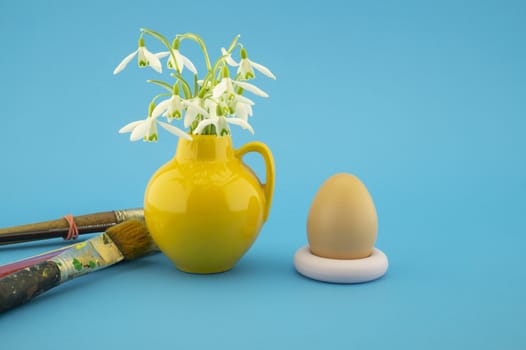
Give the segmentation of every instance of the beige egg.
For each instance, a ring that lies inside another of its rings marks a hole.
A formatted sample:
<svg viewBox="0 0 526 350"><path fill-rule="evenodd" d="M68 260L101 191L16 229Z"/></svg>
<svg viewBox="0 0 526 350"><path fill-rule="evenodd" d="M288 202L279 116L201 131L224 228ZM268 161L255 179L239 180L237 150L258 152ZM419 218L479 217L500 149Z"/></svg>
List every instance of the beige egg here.
<svg viewBox="0 0 526 350"><path fill-rule="evenodd" d="M345 173L341 173L333 176L324 182L318 191L313 201L308 215L307 226L308 239L311 252L315 255L322 257L334 259L358 259L370 256L376 240L378 226L376 209L368 191L362 182L355 176Z"/></svg>

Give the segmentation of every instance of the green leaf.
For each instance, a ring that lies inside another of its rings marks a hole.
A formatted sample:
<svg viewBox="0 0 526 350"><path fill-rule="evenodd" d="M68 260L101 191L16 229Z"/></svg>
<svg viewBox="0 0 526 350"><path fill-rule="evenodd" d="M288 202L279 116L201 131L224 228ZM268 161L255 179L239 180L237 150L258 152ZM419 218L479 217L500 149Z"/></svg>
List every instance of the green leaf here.
<svg viewBox="0 0 526 350"><path fill-rule="evenodd" d="M166 89L170 92L174 91L173 90L172 86L169 85L169 84L162 81L156 80L147 80L148 84L149 83L155 84L162 87Z"/></svg>

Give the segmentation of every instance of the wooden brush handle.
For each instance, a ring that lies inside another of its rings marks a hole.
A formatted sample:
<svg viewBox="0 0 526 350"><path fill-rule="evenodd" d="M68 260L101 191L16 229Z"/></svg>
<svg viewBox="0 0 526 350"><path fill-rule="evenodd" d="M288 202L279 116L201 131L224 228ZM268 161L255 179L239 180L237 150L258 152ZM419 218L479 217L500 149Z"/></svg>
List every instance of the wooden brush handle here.
<svg viewBox="0 0 526 350"><path fill-rule="evenodd" d="M60 219L0 229L0 245L38 240L61 237L65 238L69 230L69 223L63 218ZM143 219L143 209L126 209L122 210L110 211L84 215L75 216L74 219L80 234L102 232L117 224L130 219Z"/></svg>
<svg viewBox="0 0 526 350"><path fill-rule="evenodd" d="M13 273L0 279L0 313L29 301L35 297L52 288L60 284L61 274L59 269L56 263L51 261L45 261L38 264Z"/></svg>
<svg viewBox="0 0 526 350"><path fill-rule="evenodd" d="M59 219L23 225L0 229L0 237L10 233L33 232L42 231L51 232L54 234L64 235L68 233L69 227L69 223L63 218ZM93 214L75 216L74 219L80 231L81 227L87 230L96 228L97 229L102 226L106 227L108 225L116 224L116 218L113 211L106 212L102 212ZM90 231L94 233L99 231ZM56 235L52 237L57 237Z"/></svg>

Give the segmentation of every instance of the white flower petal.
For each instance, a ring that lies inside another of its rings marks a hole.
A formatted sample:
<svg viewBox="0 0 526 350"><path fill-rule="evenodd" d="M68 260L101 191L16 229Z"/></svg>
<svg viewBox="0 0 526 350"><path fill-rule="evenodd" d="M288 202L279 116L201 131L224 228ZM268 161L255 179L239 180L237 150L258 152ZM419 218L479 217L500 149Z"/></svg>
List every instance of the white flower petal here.
<svg viewBox="0 0 526 350"><path fill-rule="evenodd" d="M198 80L197 81L197 82L199 86L203 86L204 82L204 80L202 79ZM212 85L212 82L209 80L207 80L207 85L206 83L207 87L208 87Z"/></svg>
<svg viewBox="0 0 526 350"><path fill-rule="evenodd" d="M157 125L156 120L153 118L148 118L147 121L149 127L146 136L146 141L149 142L157 142L158 138Z"/></svg>
<svg viewBox="0 0 526 350"><path fill-rule="evenodd" d="M224 94L233 95L235 94L232 84L233 82L231 78L227 77L223 77L220 83L213 88L212 95L212 96L215 100Z"/></svg>
<svg viewBox="0 0 526 350"><path fill-rule="evenodd" d="M121 128L118 132L122 134L123 133L125 133L133 131L136 127L144 122L144 120L139 120L141 121L135 121L128 124Z"/></svg>
<svg viewBox="0 0 526 350"><path fill-rule="evenodd" d="M175 62L173 56L170 55L169 60L168 58L167 64L168 68L176 70L175 69Z"/></svg>
<svg viewBox="0 0 526 350"><path fill-rule="evenodd" d="M237 73L241 75L242 79L248 80L248 79L256 77L255 76L255 75L249 60L247 59L242 59L238 68Z"/></svg>
<svg viewBox="0 0 526 350"><path fill-rule="evenodd" d="M165 57L171 54L170 53L169 51L162 51L164 52L155 53L154 55L158 58L160 59Z"/></svg>
<svg viewBox="0 0 526 350"><path fill-rule="evenodd" d="M272 72L266 67L258 63L251 61L250 62L252 66L252 67L259 71L268 77L272 79L276 80L276 78Z"/></svg>
<svg viewBox="0 0 526 350"><path fill-rule="evenodd" d="M188 127L192 124L196 117L198 113L196 109L189 108L185 114L185 117L183 122L184 126L184 127Z"/></svg>
<svg viewBox="0 0 526 350"><path fill-rule="evenodd" d="M256 104L251 100L242 95L236 94L235 96L235 100L238 102L245 104L251 105L252 106Z"/></svg>
<svg viewBox="0 0 526 350"><path fill-rule="evenodd" d="M239 63L235 62L231 56L227 51L225 48L221 48L222 55L228 55L225 59L226 63L231 66L235 66L234 67L239 65Z"/></svg>
<svg viewBox="0 0 526 350"><path fill-rule="evenodd" d="M177 67L179 68L179 72L182 73L184 69L184 62L182 56L178 50L174 50L175 58L175 59L177 63ZM174 68L175 70L175 67Z"/></svg>
<svg viewBox="0 0 526 350"><path fill-rule="evenodd" d="M245 82L238 81L234 80L232 83L242 88L259 96L264 97L268 97L268 94L262 90L252 84Z"/></svg>
<svg viewBox="0 0 526 350"><path fill-rule="evenodd" d="M171 98L167 98L169 99L164 100L157 105L152 112L151 117L152 118L156 118L162 114L163 112L167 110L171 102Z"/></svg>
<svg viewBox="0 0 526 350"><path fill-rule="evenodd" d="M184 66L186 66L189 70L195 74L197 74L197 70L191 61L185 56L181 54L179 54Z"/></svg>
<svg viewBox="0 0 526 350"><path fill-rule="evenodd" d="M237 103L235 107L234 114L239 118L245 121L247 121L248 117L253 115L252 107L249 104Z"/></svg>
<svg viewBox="0 0 526 350"><path fill-rule="evenodd" d="M205 102L205 107L208 111L208 114L209 118L216 118L217 116L217 103L214 101L210 99L206 99Z"/></svg>
<svg viewBox="0 0 526 350"><path fill-rule="evenodd" d="M142 68L148 66L149 64L148 60L145 53L145 47L141 46L138 50L138 66Z"/></svg>
<svg viewBox="0 0 526 350"><path fill-rule="evenodd" d="M254 134L254 131L252 127L245 121L241 119L237 118L226 118L227 123L236 125L240 126L244 129L248 129L251 134Z"/></svg>
<svg viewBox="0 0 526 350"><path fill-rule="evenodd" d="M183 104L188 108L192 110L194 110L198 113L203 115L207 117L208 113L200 104L199 98L194 98L190 100L183 100Z"/></svg>
<svg viewBox="0 0 526 350"><path fill-rule="evenodd" d="M182 103L182 99L178 96L177 95L173 95L169 100L169 104L165 113L165 114L169 120L170 121L174 118L180 119L182 115L183 109L184 107Z"/></svg>
<svg viewBox="0 0 526 350"><path fill-rule="evenodd" d="M150 126L147 120L145 120L139 125L134 129L130 136L130 140L132 141L136 141L142 139L148 133Z"/></svg>
<svg viewBox="0 0 526 350"><path fill-rule="evenodd" d="M226 131L227 134L230 134L230 129L226 119L228 119L225 117L219 117L216 126L216 134L220 136L224 135L223 134L223 131Z"/></svg>
<svg viewBox="0 0 526 350"><path fill-rule="evenodd" d="M114 75L117 74L122 71L133 58L134 58L138 51L136 50L124 58L114 70L113 73Z"/></svg>
<svg viewBox="0 0 526 350"><path fill-rule="evenodd" d="M166 130L175 135L188 140L192 140L192 138L189 134L178 128L174 126L167 123L161 122L159 121L158 123Z"/></svg>
<svg viewBox="0 0 526 350"><path fill-rule="evenodd" d="M194 131L194 134L200 134L203 130L206 127L210 125L216 125L217 123L218 118L216 117L213 118L205 119L200 122L197 127Z"/></svg>
<svg viewBox="0 0 526 350"><path fill-rule="evenodd" d="M153 69L159 73L162 73L162 66L160 61L158 57L149 51L145 48L144 48L143 52L148 63Z"/></svg>
<svg viewBox="0 0 526 350"><path fill-rule="evenodd" d="M228 78L223 78L220 83L213 88L212 95L214 99L216 99L224 93L227 89L227 83L226 79Z"/></svg>

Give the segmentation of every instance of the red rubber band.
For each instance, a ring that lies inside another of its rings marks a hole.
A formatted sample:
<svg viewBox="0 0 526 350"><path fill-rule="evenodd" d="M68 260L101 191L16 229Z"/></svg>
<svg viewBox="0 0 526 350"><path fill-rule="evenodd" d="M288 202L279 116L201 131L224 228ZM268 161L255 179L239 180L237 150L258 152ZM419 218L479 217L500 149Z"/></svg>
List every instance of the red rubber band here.
<svg viewBox="0 0 526 350"><path fill-rule="evenodd" d="M78 238L79 234L79 230L75 222L73 215L69 214L63 217L68 223L69 224L69 228L67 236L63 239L68 240L73 240Z"/></svg>

